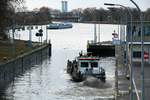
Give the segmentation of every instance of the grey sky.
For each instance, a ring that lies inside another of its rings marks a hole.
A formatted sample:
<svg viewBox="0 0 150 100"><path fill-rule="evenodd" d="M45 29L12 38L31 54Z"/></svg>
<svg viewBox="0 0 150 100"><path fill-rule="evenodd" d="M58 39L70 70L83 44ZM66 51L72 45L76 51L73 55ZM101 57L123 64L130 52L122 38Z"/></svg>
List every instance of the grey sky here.
<svg viewBox="0 0 150 100"><path fill-rule="evenodd" d="M130 1L131 0L65 0L68 1L68 7L69 11L73 9L80 8L94 7L99 8L101 7L106 8L106 6L104 6L104 3L116 3L124 5L124 6L135 7ZM61 1L63 0L26 0L26 6L27 6L29 10L31 10L35 8L39 8L43 6L49 7L55 9L60 9L61 11ZM150 8L150 0L134 0L139 6L142 10L147 10L145 9Z"/></svg>

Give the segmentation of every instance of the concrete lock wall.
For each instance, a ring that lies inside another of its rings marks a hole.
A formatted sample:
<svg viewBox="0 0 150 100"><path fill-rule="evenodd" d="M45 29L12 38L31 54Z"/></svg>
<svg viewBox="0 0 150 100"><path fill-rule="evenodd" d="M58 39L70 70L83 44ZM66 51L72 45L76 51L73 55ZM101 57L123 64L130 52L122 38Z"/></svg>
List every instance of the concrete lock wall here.
<svg viewBox="0 0 150 100"><path fill-rule="evenodd" d="M23 74L24 72L28 70L32 67L33 67L33 65L42 63L42 60L46 59L47 57L51 55L51 45L49 44L50 45L46 45L34 50L32 50L32 51L18 57L10 61L9 61L6 63L0 65L0 92L2 92L10 83L14 81L15 77L19 77L18 76Z"/></svg>

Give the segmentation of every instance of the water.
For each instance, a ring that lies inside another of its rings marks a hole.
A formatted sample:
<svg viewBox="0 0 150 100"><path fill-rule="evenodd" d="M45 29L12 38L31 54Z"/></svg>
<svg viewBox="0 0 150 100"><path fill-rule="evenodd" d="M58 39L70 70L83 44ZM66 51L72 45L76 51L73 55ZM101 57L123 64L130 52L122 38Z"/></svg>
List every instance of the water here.
<svg viewBox="0 0 150 100"><path fill-rule="evenodd" d="M87 40L92 40L93 38L93 33L94 29L92 24L86 24L74 23L72 29L58 30L49 30L48 33L48 39L50 39L52 44L52 54L51 58L44 60L42 64L38 65L36 65L29 70L29 71L25 73L21 76L16 78L14 82L15 83L10 84L10 85L5 92L6 92L6 98L9 100L104 100L108 100L112 98L113 98L114 90L114 74L115 62L115 58L110 57L108 58L101 58L101 65L106 71L106 79L107 77L106 83L101 82L101 81L94 78L90 77L85 81L77 83L73 82L70 77L66 72L67 59L71 59L70 60L75 58L81 50L85 51L86 50L86 46ZM103 25L102 23L101 28L101 40L111 40L112 37L111 34L113 30L117 30L118 25ZM25 32L16 32L16 34L20 34L20 37L17 37L19 35L16 35L16 38L22 39L24 40L28 40L28 35L29 37L28 31L23 31ZM32 32L33 32L32 40L37 41L38 41L38 38L34 36L37 30L33 30ZM43 40L45 40L45 35L44 33ZM46 26L42 26L43 30Z"/></svg>

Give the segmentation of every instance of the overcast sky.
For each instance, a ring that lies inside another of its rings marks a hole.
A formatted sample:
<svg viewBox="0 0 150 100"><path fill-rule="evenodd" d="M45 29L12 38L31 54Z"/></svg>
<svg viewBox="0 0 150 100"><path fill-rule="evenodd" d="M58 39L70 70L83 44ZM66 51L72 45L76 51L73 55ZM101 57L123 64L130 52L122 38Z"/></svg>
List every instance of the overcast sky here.
<svg viewBox="0 0 150 100"><path fill-rule="evenodd" d="M106 8L106 6L104 6L104 3L115 3L120 4L125 6L134 7L135 7L131 2L130 0L65 0L68 1L68 9L69 11L73 9L80 8L94 7L99 8L101 7ZM63 0L25 0L26 2L26 8L27 6L28 10L31 10L35 8L39 8L44 6L49 7L54 9L58 9L61 10L61 1ZM145 9L150 8L150 0L134 0L139 6L142 10L147 10Z"/></svg>

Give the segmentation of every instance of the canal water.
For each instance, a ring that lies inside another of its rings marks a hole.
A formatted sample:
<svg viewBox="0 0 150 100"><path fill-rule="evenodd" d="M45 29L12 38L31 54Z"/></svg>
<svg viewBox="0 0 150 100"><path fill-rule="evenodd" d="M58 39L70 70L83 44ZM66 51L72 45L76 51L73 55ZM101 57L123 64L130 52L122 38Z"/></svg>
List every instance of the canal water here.
<svg viewBox="0 0 150 100"><path fill-rule="evenodd" d="M115 62L115 58L111 57L105 58L101 58L101 65L106 71L106 83L101 82L101 81L94 78L90 77L86 80L82 82L78 82L78 83L72 81L70 76L66 73L66 67L68 58L70 60L74 59L78 55L81 50L86 52L86 45L88 40L93 40L94 26L93 24L89 24L73 23L73 28L71 29L52 30L48 30L48 39L51 40L52 46L52 55L50 58L46 59L41 63L43 64L35 65L29 70L21 76L17 77L13 83L6 89L5 94L6 94L5 98L8 100L111 100L114 96L114 78ZM100 40L103 41L111 40L113 31L118 29L118 25L109 25L102 24L100 25L101 29L101 36ZM27 30L23 31L17 31L15 34L15 38L24 40L28 40L29 36L29 32L30 31ZM35 41L39 41L38 37L35 36L35 34L38 30L39 29L36 29L32 30L32 40ZM43 39L44 40L46 39L45 28L47 26L42 26L43 30L44 30ZM39 28L41 27L40 25Z"/></svg>

